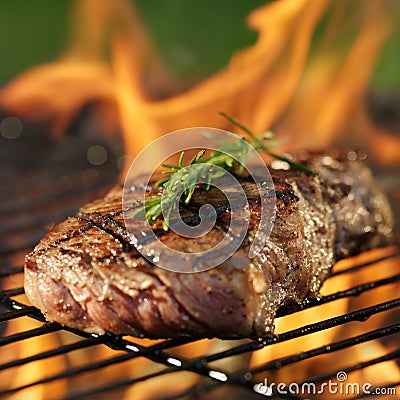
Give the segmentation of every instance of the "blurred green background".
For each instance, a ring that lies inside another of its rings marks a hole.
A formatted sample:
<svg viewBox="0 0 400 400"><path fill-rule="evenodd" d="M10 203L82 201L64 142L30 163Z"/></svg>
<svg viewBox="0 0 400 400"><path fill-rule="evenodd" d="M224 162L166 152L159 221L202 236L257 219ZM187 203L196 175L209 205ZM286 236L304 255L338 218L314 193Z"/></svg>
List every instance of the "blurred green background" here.
<svg viewBox="0 0 400 400"><path fill-rule="evenodd" d="M263 0L206 0L198 1L176 0L135 0L136 4L154 41L160 50L166 65L179 76L188 81L196 81L216 71L225 65L234 51L248 46L255 42L257 35L246 27L245 18L249 11L265 3ZM0 82L6 82L31 66L54 60L61 54L67 43L71 5L74 0L0 0ZM376 66L371 84L372 90L385 91L398 91L400 87L400 23L396 30L382 50L380 58ZM400 0L397 9L400 14Z"/></svg>

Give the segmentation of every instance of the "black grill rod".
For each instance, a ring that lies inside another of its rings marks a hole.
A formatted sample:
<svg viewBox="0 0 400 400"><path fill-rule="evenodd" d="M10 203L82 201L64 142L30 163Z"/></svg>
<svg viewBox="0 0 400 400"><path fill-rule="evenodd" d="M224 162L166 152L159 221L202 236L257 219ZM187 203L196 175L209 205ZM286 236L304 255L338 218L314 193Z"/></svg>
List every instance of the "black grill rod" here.
<svg viewBox="0 0 400 400"><path fill-rule="evenodd" d="M328 277L327 279L329 279L336 276L357 271L358 270L372 265L376 263L382 262L392 258L396 258L396 257L400 256L400 251L396 250L395 252L388 255L377 258L373 260L369 261L356 265L352 267L337 271L332 272Z"/></svg>
<svg viewBox="0 0 400 400"><path fill-rule="evenodd" d="M46 323L40 327L29 330L28 331L20 332L8 336L0 337L0 346L9 345L7 344L13 343L34 337L37 337L46 334L58 331L62 329L60 325L56 323Z"/></svg>
<svg viewBox="0 0 400 400"><path fill-rule="evenodd" d="M87 365L82 367L70 369L60 373L14 388L2 391L0 391L0 396L14 393L27 388L52 382L60 379L64 379L98 369L104 368L110 365L114 365L137 357L145 357L159 363L163 363L170 365L166 360L171 357L176 359L176 357L165 353L161 352L159 348L159 344L156 344L147 348L136 344L130 344L142 348L137 352L130 350L129 353ZM104 337L99 337L102 341L103 344L108 345L115 350L116 348L111 340L108 344ZM162 347L166 348L167 346L172 347L176 347L177 343L172 340L166 344L162 343ZM158 353L163 354L163 357L158 358L154 355ZM171 370L180 370L177 368L172 368ZM112 337L114 335L108 335L108 337ZM115 336L114 340L118 338Z"/></svg>
<svg viewBox="0 0 400 400"><path fill-rule="evenodd" d="M105 340L104 344L115 350L116 349L132 352L134 347L139 350L133 354L136 356L143 356L155 362L163 364L168 367L172 364L169 360L173 359L182 364L182 370L191 370L191 368L195 368L196 373L209 377L211 371L223 374L225 374L225 372L208 368L203 364L191 366L193 365L183 358L179 358L174 355L166 353L160 350L158 345L154 350L153 345L147 348L132 342L125 340L118 336L109 335L110 341ZM17 308L19 310L24 308L29 309L33 308L37 315L30 315L34 318L43 321L44 319L43 315L35 308L26 306L21 303L14 300L9 300L10 305ZM193 341L193 338L188 336L177 340L178 342L168 341L164 348L172 347ZM65 330L69 331L84 337L91 337L91 335L77 330L65 327Z"/></svg>
<svg viewBox="0 0 400 400"><path fill-rule="evenodd" d="M339 317L340 318L346 318L342 323L348 322L352 319L359 320L364 320L369 316L375 313L389 309L396 305L393 301L391 302L383 303L377 306L375 306L355 312ZM155 360L153 358L146 355L146 357L151 359L157 362L165 362L165 357L169 356L164 354L163 355L164 360L160 360L159 357L155 357ZM190 367L193 362L191 362L184 366L183 369L192 370ZM311 330L309 329L305 331L304 327L299 329L305 334L311 333ZM195 368L195 372L203 374L208 371L201 371L197 368ZM232 355L232 351L227 351L229 352L229 356ZM200 358L201 362L206 358ZM330 321L328 320L322 322L325 323ZM326 326L321 329L328 329ZM337 320L337 316L336 318L330 320ZM316 325L321 325L321 323L317 323ZM351 314L353 318L349 318ZM82 334L79 331L78 334ZM115 348L113 345L111 347ZM337 325L337 322L334 323ZM369 311L373 310L373 312ZM144 355L142 351L142 355Z"/></svg>
<svg viewBox="0 0 400 400"><path fill-rule="evenodd" d="M187 370L191 371L192 370L184 365L190 363L183 361L181 357L178 359L175 355L171 355L161 351L158 344L147 348L133 343L126 346L134 346L140 350L136 352L132 350L127 354L98 362L99 363L91 364L78 368L68 370L34 382L11 389L0 391L0 395L4 395L12 393L35 386L52 382L56 380L63 379L112 365L137 357L145 357L153 361L170 366L168 359L172 358L178 361L182 362L182 368L178 367L171 367L167 370L174 371ZM195 369L198 374L210 377L209 371L213 371L222 374L227 374L224 372L202 366ZM172 341L162 343L164 348L168 346L171 347L176 347L178 344ZM108 346L115 349L115 344L111 344ZM104 344L108 345L107 341L103 341ZM143 379L147 379L145 376Z"/></svg>
<svg viewBox="0 0 400 400"><path fill-rule="evenodd" d="M364 292L386 285L388 285L400 281L400 274L397 274L390 277L374 281L369 282L341 291L328 295L319 297L321 298L305 302L297 309L292 312L287 313L278 311L277 317L289 315L311 308L328 303L334 301L345 298L358 296Z"/></svg>
<svg viewBox="0 0 400 400"><path fill-rule="evenodd" d="M17 288L5 290L0 290L0 302L1 300L1 299L6 297L11 298L9 297L21 295L25 293L25 291L23 287L19 287L21 288Z"/></svg>
<svg viewBox="0 0 400 400"><path fill-rule="evenodd" d="M285 365L302 360L306 358L314 357L323 354L334 351L367 341L372 340L377 337L381 337L400 332L400 325L393 325L395 326L374 331L340 342L332 343L327 351L328 346L323 346L305 353L299 359L299 355L295 355L284 359L272 361L275 364L267 363L272 365L276 368L279 368L284 365L286 359L287 360ZM136 383L136 379L131 380L126 380L122 381L96 389L93 391L77 394L73 397L68 397L68 399L76 399L93 394L109 391ZM227 378L227 383L232 383L241 386L245 385L249 389L254 390L253 388L256 383L250 381L246 378L247 372L243 375L242 371L233 375L235 376L241 374L238 379L229 377L229 374L224 373ZM195 368L190 368L190 364L196 365L199 358L191 361L186 365L182 365L182 369L200 373L200 371ZM219 386L225 382L223 382L214 380L213 384L208 385L206 389L210 390ZM181 370L175 367L161 371L164 374ZM140 381L149 379L148 375L140 378ZM204 390L203 384L200 390ZM181 398L179 397L170 397L173 398ZM191 388L189 391L192 393Z"/></svg>
<svg viewBox="0 0 400 400"><path fill-rule="evenodd" d="M0 213L5 215L20 214L25 212L29 209L31 213L35 212L35 208L43 211L49 203L54 208L61 208L61 210L68 211L65 207L65 203L70 205L76 203L77 207L69 207L70 210L77 209L82 202L79 197L87 187L83 182L69 189L65 189L63 186L58 184L57 176L55 176L43 182L43 180L38 187L36 184L32 189L24 188L18 192L13 191L14 198L9 199L9 189L5 192L7 201L0 202ZM107 175L107 180L101 186L97 185L92 188L94 193L90 196L94 199L102 193L108 190L116 181ZM13 201L17 194L21 195L19 202ZM71 175L71 178L79 178L80 174L76 174L76 176ZM45 185L55 190L45 190ZM0 185L0 197L2 188Z"/></svg>
<svg viewBox="0 0 400 400"><path fill-rule="evenodd" d="M240 352L253 351L274 343L288 340L308 334L327 329L355 320L364 320L372 315L400 306L400 299L396 299L391 301L386 302L349 313L345 314L312 324L275 336L271 335L267 337L262 341L248 343L243 345L239 346ZM44 323L45 319L38 309L7 298L2 301L5 305L15 310L9 312L9 316L14 316L13 312L23 315L28 315ZM64 327L64 329L81 336L87 337L91 337L92 335L68 327ZM379 285L383 284L388 281L393 282L398 280L397 276L388 278L375 282ZM354 289L357 293L360 289L357 287L342 292L338 292L333 295L344 296ZM121 350L126 350L126 344L133 344L129 342L125 343L119 339L118 340L122 347L116 347ZM184 337L177 340L183 340L187 343L198 338ZM374 283L368 283L364 285L369 288ZM208 361L216 361L210 355ZM116 346L115 338L111 346ZM230 357L231 350L227 350L229 354ZM236 355L241 353L235 353L231 355ZM7 312L0 315L2 317ZM119 338L117 335L112 337ZM226 353L222 351L220 354Z"/></svg>
<svg viewBox="0 0 400 400"><path fill-rule="evenodd" d="M271 336L260 342L253 342L213 355L191 361L204 365L204 362L208 362L215 361L219 359L236 355L249 351L257 350L274 343L285 341L312 333L324 330L356 320L363 321L372 315L400 306L400 299L393 300L349 313L312 324L275 336ZM73 329L65 328L69 331L85 337L90 337L91 335ZM116 340L109 342L111 348L118 348L121 350L126 350L125 344L122 348L116 345ZM11 301L14 307L24 307L29 308L21 303L9 300ZM37 316L33 315L33 317L43 321L43 317L39 312ZM120 338L120 343L123 343ZM115 338L119 337L113 336Z"/></svg>
<svg viewBox="0 0 400 400"><path fill-rule="evenodd" d="M0 396L6 395L20 391L31 387L48 383L52 382L57 380L64 379L87 372L93 370L97 369L104 368L110 365L114 365L118 363L123 362L132 358L136 355L134 354L128 353L108 359L86 366L70 369L58 374L55 374L45 378L23 385L11 389L7 389L0 392Z"/></svg>
<svg viewBox="0 0 400 400"><path fill-rule="evenodd" d="M367 367L376 365L380 363L386 362L400 357L400 349L391 352L383 356L378 357L367 361L361 362L355 365L341 369L331 373L314 378L309 378L306 382L321 383L336 377L339 372L344 372L347 374Z"/></svg>
<svg viewBox="0 0 400 400"><path fill-rule="evenodd" d="M154 361L158 361L160 360L156 360ZM201 371L196 371L199 372ZM142 353L141 355L143 355ZM186 369L185 367L184 369ZM374 306L374 308L375 308L375 307ZM363 318L364 320L364 317Z"/></svg>
<svg viewBox="0 0 400 400"><path fill-rule="evenodd" d="M200 362L203 361L208 363L247 352L259 350L269 345L276 343L280 343L313 333L336 327L354 321L362 321L375 314L389 310L400 306L400 299L396 299L349 313L321 321L277 335L271 335L261 341L247 343L225 351L202 358L196 359Z"/></svg>
<svg viewBox="0 0 400 400"><path fill-rule="evenodd" d="M2 391L0 391L0 396L9 394L35 386L44 384L82 374L91 371L119 363L138 357L143 356L157 362L162 363L163 361L159 359L154 359L156 356L146 355L146 353L155 353L154 348L158 348L158 344L157 344L148 348L143 347L143 351L135 352L132 351L126 354L97 362L82 367L70 369L61 373L50 376L15 388ZM161 353L165 357L170 358L172 357L176 359L176 356L170 356L165 353ZM171 366L170 371L179 371L180 369ZM170 347L175 347L177 343L170 343ZM104 340L103 344L107 344ZM159 350L155 351L159 353ZM139 346L135 344L136 347Z"/></svg>
<svg viewBox="0 0 400 400"><path fill-rule="evenodd" d="M137 378L115 382L115 383L96 388L90 390L77 393L72 393L65 396L63 400L75 400L85 398L89 396L97 395L103 393L121 389L124 387L130 386L137 383L145 381L149 379L156 378L176 371L176 369L171 367L160 371Z"/></svg>
<svg viewBox="0 0 400 400"><path fill-rule="evenodd" d="M0 314L0 323L3 316L8 313L12 318L10 319L17 318L23 316L28 316L41 322L47 322L46 319L40 311L40 310L33 306L29 306L16 300L9 298L8 296L0 298L0 304L2 304L9 308L11 311L5 312L7 313ZM13 313L17 313L17 316L13 317ZM89 333L88 336L92 336Z"/></svg>
<svg viewBox="0 0 400 400"><path fill-rule="evenodd" d="M241 387L245 386L254 391L257 384L257 382L253 380L253 376L262 372L269 370L275 370L290 364L312 358L317 356L334 352L362 343L380 338L400 332L400 324L396 324L391 326L373 331L354 337L353 338L331 343L312 350L276 360L274 360L263 365L246 371L240 371L230 375L226 383L236 385ZM220 386L222 382L219 383L215 382L213 388ZM197 385L197 390L202 391L202 385ZM276 397L280 394L273 392L272 395Z"/></svg>
<svg viewBox="0 0 400 400"><path fill-rule="evenodd" d="M25 365L32 362L41 360L49 358L55 356L61 355L77 350L97 345L102 343L102 337L92 338L83 340L70 344L59 347L53 350L46 351L21 359L17 359L0 365L0 371L18 366Z"/></svg>
<svg viewBox="0 0 400 400"><path fill-rule="evenodd" d="M118 382L82 392L69 394L62 400L76 400L83 399L87 397L113 391L151 379L166 375L178 371L176 368L171 367L160 371L137 378L122 380ZM161 400L167 400L180 399L189 395L199 394L199 390L196 389L196 385L178 394L158 399ZM220 386L219 383L212 382L201 386L201 393L208 391ZM285 396L284 395L276 396L282 398L290 400L302 400L289 394ZM253 392L253 399L255 394L261 399L266 397ZM244 389L248 389L245 386Z"/></svg>
<svg viewBox="0 0 400 400"><path fill-rule="evenodd" d="M321 355L327 354L376 339L379 339L393 334L400 333L400 322L387 327L371 331L346 339L316 348L305 352L301 352L294 355L268 362L261 366L248 370L250 371L234 373L238 380L246 380L246 376L249 372L253 375L269 370L274 370L290 364Z"/></svg>
<svg viewBox="0 0 400 400"><path fill-rule="evenodd" d="M119 342L118 349L122 350L121 344L124 344L126 350L134 353L138 356L142 356L154 362L163 364L169 368L170 366L173 370L180 371L188 371L196 373L212 379L219 380L213 376L227 376L226 372L220 369L210 368L205 365L202 361L199 362L186 359L166 352L161 350L160 346L156 345L148 347L141 346L120 337L116 337L116 341ZM178 338L176 340L179 345L192 341L192 338L188 337ZM168 347L176 347L177 343L173 343L174 339L163 342L164 346L163 350ZM176 362L180 364L180 366L176 366Z"/></svg>
<svg viewBox="0 0 400 400"><path fill-rule="evenodd" d="M38 311L35 307L31 306L26 306L23 308L15 309L11 311L7 311L1 314L0 317L0 322L3 322L18 318L20 317L38 313Z"/></svg>

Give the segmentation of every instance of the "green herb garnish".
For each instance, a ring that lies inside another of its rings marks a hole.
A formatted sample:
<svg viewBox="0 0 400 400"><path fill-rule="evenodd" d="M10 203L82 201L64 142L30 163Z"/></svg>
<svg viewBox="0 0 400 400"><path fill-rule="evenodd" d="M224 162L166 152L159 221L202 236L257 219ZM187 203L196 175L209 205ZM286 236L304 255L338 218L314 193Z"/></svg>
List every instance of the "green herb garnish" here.
<svg viewBox="0 0 400 400"><path fill-rule="evenodd" d="M145 199L144 207L134 214L134 218L140 218L145 217L149 224L163 216L162 228L167 231L169 227L171 213L181 201L188 205L194 192L199 186L206 190L210 187L212 181L222 176L220 168L212 169L213 164L226 170L234 171L239 174L243 172L244 166L249 157L249 143L258 153L265 152L274 158L287 163L293 168L311 175L316 175L312 170L283 156L273 153L269 149L277 145L273 132L266 132L259 136L255 135L239 121L225 113L219 113L247 134L248 139L240 138L238 142L222 141L215 137L219 144L218 150L205 158L205 150L199 151L188 164L184 166L184 151L180 155L178 165L164 164L160 165L168 169L161 173L168 176L155 183L164 190L159 196Z"/></svg>

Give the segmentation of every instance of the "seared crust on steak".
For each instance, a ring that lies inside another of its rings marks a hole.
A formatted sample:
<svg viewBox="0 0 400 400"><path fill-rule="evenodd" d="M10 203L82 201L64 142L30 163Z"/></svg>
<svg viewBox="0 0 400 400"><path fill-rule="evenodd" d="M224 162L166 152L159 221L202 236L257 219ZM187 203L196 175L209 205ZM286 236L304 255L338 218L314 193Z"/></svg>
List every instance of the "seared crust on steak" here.
<svg viewBox="0 0 400 400"><path fill-rule="evenodd" d="M393 222L388 202L376 185L369 170L359 161L350 161L341 156L315 155L298 158L319 174L314 177L295 172L273 173L276 201L276 220L271 234L264 249L253 259L248 259L248 249L258 226L260 211L260 196L253 182L242 179L241 183L249 200L250 224L247 236L240 249L221 265L208 271L190 274L170 272L153 265L137 252L125 228L121 202L122 188L117 186L106 197L83 206L77 215L66 220L52 229L26 258L25 271L25 290L30 301L44 313L47 319L88 332L126 334L156 338L190 334L203 337L261 337L273 331L275 315L279 307L302 303L306 299L315 297L335 261L360 251L385 244L390 240ZM188 252L203 251L213 247L226 233L230 217L225 197L215 188L207 192L196 190L190 209L183 211L187 221L196 219L198 207L206 203L212 203L218 212L217 224L206 236L197 239L183 238L170 231L164 233L158 220L152 227L160 239L171 248ZM133 190L131 199L140 198ZM145 245L151 250L151 243Z"/></svg>

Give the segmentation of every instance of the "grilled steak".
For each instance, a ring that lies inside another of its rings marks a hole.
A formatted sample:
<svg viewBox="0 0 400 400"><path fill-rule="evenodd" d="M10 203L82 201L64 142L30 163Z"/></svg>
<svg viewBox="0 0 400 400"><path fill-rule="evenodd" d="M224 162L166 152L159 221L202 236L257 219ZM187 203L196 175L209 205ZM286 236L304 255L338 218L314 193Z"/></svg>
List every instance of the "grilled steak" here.
<svg viewBox="0 0 400 400"><path fill-rule="evenodd" d="M271 234L262 252L252 260L248 259L248 249L258 225L260 209L260 195L252 182L243 178L241 182L249 201L250 224L246 238L239 250L220 266L204 272L188 274L167 271L153 265L137 252L125 228L121 203L122 187L115 188L104 198L83 206L77 215L68 219L52 229L26 258L25 271L25 290L30 301L44 313L47 319L88 332L126 334L156 338L190 334L203 337L261 337L273 331L275 314L280 307L293 305L315 297L335 261L361 251L385 244L390 240L392 229L392 218L387 200L374 183L370 171L358 160L350 161L344 156L315 155L298 158L319 174L314 177L295 172L273 173L276 199L276 220ZM171 248L188 252L203 251L212 247L226 232L230 217L228 208L224 207L225 197L215 188L207 192L198 189L193 198L193 207L185 211L189 219L195 218L198 207L205 203L212 203L219 211L216 225L206 236L196 239L183 238L171 231L163 232L159 220L152 227L160 239ZM132 190L132 199L141 197ZM150 251L152 243L146 243Z"/></svg>

